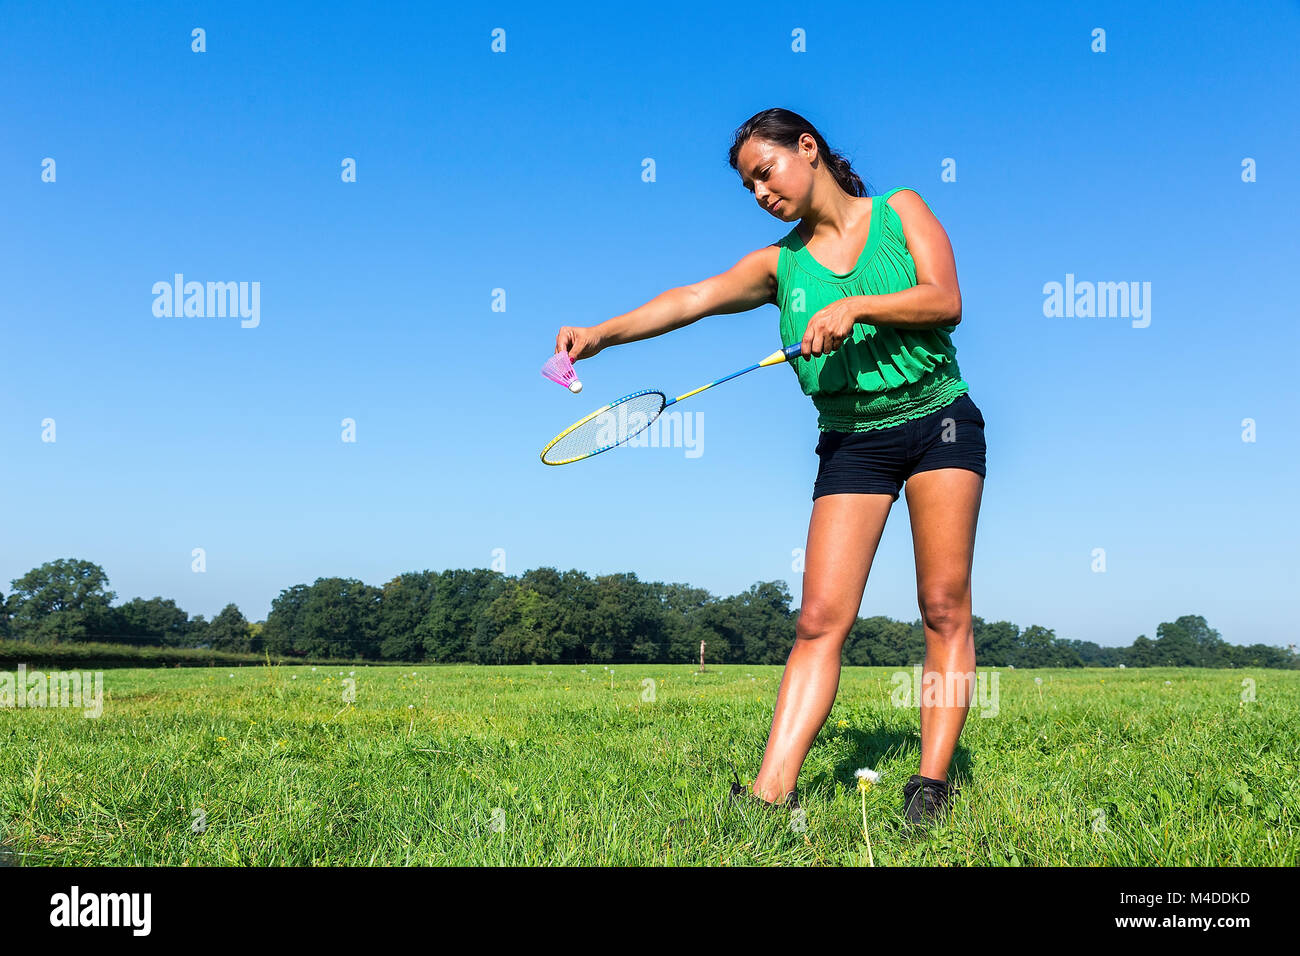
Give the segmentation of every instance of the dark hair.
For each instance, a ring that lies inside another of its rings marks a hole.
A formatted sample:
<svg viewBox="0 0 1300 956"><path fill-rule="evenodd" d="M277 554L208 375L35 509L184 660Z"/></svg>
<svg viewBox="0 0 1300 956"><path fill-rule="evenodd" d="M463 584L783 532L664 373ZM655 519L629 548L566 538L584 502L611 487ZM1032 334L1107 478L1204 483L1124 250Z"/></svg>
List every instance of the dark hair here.
<svg viewBox="0 0 1300 956"><path fill-rule="evenodd" d="M799 138L806 132L814 138L820 156L839 185L849 195L861 197L870 196L869 192L846 158L832 150L818 131L808 120L796 113L782 108L770 108L754 115L737 129L729 153L729 165L738 172L738 153L743 146L751 137L767 141L790 150L797 150Z"/></svg>

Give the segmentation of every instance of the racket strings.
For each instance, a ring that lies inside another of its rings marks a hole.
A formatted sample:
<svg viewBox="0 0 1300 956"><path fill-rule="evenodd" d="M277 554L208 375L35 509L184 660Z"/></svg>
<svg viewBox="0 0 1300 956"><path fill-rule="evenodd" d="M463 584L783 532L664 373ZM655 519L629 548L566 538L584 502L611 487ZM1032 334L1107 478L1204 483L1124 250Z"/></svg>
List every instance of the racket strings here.
<svg viewBox="0 0 1300 956"><path fill-rule="evenodd" d="M606 410L565 433L545 451L544 461L551 464L568 462L595 454L624 443L645 429L659 416L666 404L666 397L656 390L631 395L615 403Z"/></svg>

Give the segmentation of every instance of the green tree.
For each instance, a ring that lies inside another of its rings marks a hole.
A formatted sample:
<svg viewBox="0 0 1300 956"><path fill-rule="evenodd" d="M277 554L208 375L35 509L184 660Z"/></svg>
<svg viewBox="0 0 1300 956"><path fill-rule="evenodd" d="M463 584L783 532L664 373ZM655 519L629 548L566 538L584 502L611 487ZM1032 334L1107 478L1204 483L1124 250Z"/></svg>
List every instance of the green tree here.
<svg viewBox="0 0 1300 956"><path fill-rule="evenodd" d="M272 602L271 608L261 634L265 649L272 654L291 656L305 656L308 637L305 610L312 586L299 584L283 590Z"/></svg>
<svg viewBox="0 0 1300 956"><path fill-rule="evenodd" d="M305 635L299 646L309 656L334 658L377 657L379 646L377 629L382 591L357 579L331 577L317 579L309 591L302 609L302 625Z"/></svg>
<svg viewBox="0 0 1300 956"><path fill-rule="evenodd" d="M924 653L923 631L918 642L917 626L877 615L856 620L846 641L843 656L844 663L855 666L903 667L922 662Z"/></svg>
<svg viewBox="0 0 1300 956"><path fill-rule="evenodd" d="M211 622L206 621L204 615L200 614L189 619L185 629L186 633L185 646L194 648L206 646L210 646L208 632Z"/></svg>
<svg viewBox="0 0 1300 956"><path fill-rule="evenodd" d="M1064 645L1080 662L1079 666L1090 667L1113 667L1122 661L1122 648L1112 647L1103 647L1095 643L1076 640L1064 641Z"/></svg>
<svg viewBox="0 0 1300 956"><path fill-rule="evenodd" d="M744 592L709 602L696 611L694 619L706 645L706 663L742 663L759 664L784 662L794 642L797 614L790 609L791 596L785 581L775 580L756 583ZM694 647L698 658L698 643Z"/></svg>
<svg viewBox="0 0 1300 956"><path fill-rule="evenodd" d="M451 662L477 660L471 654L471 645L484 646L485 637L479 638L484 629L484 611L502 592L508 579L499 572L482 568L447 570L440 575L429 611L417 627L417 634L423 647L426 661Z"/></svg>
<svg viewBox="0 0 1300 956"><path fill-rule="evenodd" d="M1139 635L1127 651L1124 663L1130 667L1144 667L1157 666L1157 652L1153 642L1145 635Z"/></svg>
<svg viewBox="0 0 1300 956"><path fill-rule="evenodd" d="M977 661L980 666L1003 667L1015 663L1014 658L1020 646L1020 628L1010 621L999 621L985 624L981 621L974 634Z"/></svg>
<svg viewBox="0 0 1300 956"><path fill-rule="evenodd" d="M668 635L665 626L665 612L655 593L633 573L597 576L589 591L594 599L589 613L574 617L572 629L581 642L585 636L591 660L603 662L646 662L664 660Z"/></svg>
<svg viewBox="0 0 1300 956"><path fill-rule="evenodd" d="M1155 646L1156 658L1162 666L1221 667L1229 661L1227 646L1217 631L1209 627L1203 616L1195 615L1183 615L1174 622L1164 622L1158 625Z"/></svg>
<svg viewBox="0 0 1300 956"><path fill-rule="evenodd" d="M207 627L205 638L213 649L236 652L248 652L252 650L252 627L234 603L230 603L225 606Z"/></svg>
<svg viewBox="0 0 1300 956"><path fill-rule="evenodd" d="M425 651L419 629L421 622L429 615L437 593L440 576L436 571L404 572L383 585L378 625L379 655L386 660L418 661L424 658Z"/></svg>
<svg viewBox="0 0 1300 956"><path fill-rule="evenodd" d="M582 646L579 636L567 629L560 605L561 597L544 594L529 583L511 578L507 580L503 591L483 612L486 626L482 633L483 639L475 643L475 658L482 663L514 664L531 662L554 663L576 659Z"/></svg>
<svg viewBox="0 0 1300 956"><path fill-rule="evenodd" d="M1285 648L1256 643L1248 646L1229 646L1227 650L1227 663L1222 666L1241 667L1264 667L1286 669L1297 669L1300 663L1296 655Z"/></svg>
<svg viewBox="0 0 1300 956"><path fill-rule="evenodd" d="M695 619L705 645L705 664L742 663L745 649L745 626L740 617L738 604L733 596L712 601L700 610Z"/></svg>
<svg viewBox="0 0 1300 956"><path fill-rule="evenodd" d="M117 595L108 590L108 579L103 569L91 562L68 558L48 562L11 581L11 628L14 637L39 643L86 641L106 630L111 614L110 605Z"/></svg>
<svg viewBox="0 0 1300 956"><path fill-rule="evenodd" d="M1017 648L1008 662L1020 668L1034 668L1059 666L1060 654L1056 646L1054 631L1037 625L1031 625L1020 634Z"/></svg>
<svg viewBox="0 0 1300 956"><path fill-rule="evenodd" d="M741 634L742 662L754 664L779 664L786 660L795 640L797 615L791 609L792 596L785 581L778 579L754 584L745 591L727 600L734 601Z"/></svg>
<svg viewBox="0 0 1300 956"><path fill-rule="evenodd" d="M169 646L183 646L189 643L190 625L188 613L177 606L173 600L158 596L147 600L137 597L111 610L110 624L100 638L138 646L156 645Z"/></svg>
<svg viewBox="0 0 1300 956"><path fill-rule="evenodd" d="M712 632L702 625L700 619L703 610L715 601L708 590L679 583L665 584L661 582L652 582L648 587L649 594L658 602L663 613L663 649L661 661L698 663L700 641L707 642Z"/></svg>

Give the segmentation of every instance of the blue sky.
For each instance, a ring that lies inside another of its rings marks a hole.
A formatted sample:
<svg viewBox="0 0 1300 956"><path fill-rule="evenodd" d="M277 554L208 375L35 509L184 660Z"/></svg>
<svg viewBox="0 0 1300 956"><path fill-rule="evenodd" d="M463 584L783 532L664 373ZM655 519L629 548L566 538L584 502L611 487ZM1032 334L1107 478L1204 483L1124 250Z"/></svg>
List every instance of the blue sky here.
<svg viewBox="0 0 1300 956"><path fill-rule="evenodd" d="M585 389L575 397L538 375L561 325L593 325L725 268L789 230L756 206L725 161L733 129L758 110L781 105L809 117L876 193L911 185L925 197L953 240L965 311L954 337L961 370L987 422L988 468L973 571L974 613L1104 644L1124 644L1183 614L1201 614L1232 643L1296 641L1300 463L1293 363L1299 342L1294 286L1300 190L1295 3L1257 4L1247 16L1211 3L1136 10L1130 4L747 5L376 7L322 3L279 9L253 4L6 4L0 39L0 187L5 360L0 381L1 586L43 561L77 556L103 565L120 599L161 595L210 618L231 600L259 620L281 589L322 576L354 576L376 585L407 569L487 566L500 554L510 575L543 565L690 583L724 596L774 578L802 591L791 553L805 544L816 463L816 413L789 368L760 369L681 404L704 428L699 448L623 448L568 467L542 466L539 450L570 422L626 392L657 386L674 396L754 362L780 346L776 307L717 317L577 363ZM154 316L152 286L179 273L189 280L259 282L261 319ZM910 529L903 497L890 514L861 613L917 617ZM1151 283L1151 320L1043 316L1044 284L1079 280ZM357 182L340 181L343 158L356 159ZM192 28L206 30L206 53L191 52ZM806 30L807 53L791 52L791 31ZM206 573L191 571L193 548L206 549ZM1095 27L1106 29L1106 53L1090 51ZM341 441L343 418L356 420L356 442ZM1092 571L1093 548L1105 548L1106 573ZM1257 182L1241 181L1245 157L1257 163ZM41 182L44 158L55 159L56 182ZM490 51L496 27L505 29L506 52ZM1256 442L1242 442L1244 418L1255 420ZM958 179L939 179L949 157Z"/></svg>

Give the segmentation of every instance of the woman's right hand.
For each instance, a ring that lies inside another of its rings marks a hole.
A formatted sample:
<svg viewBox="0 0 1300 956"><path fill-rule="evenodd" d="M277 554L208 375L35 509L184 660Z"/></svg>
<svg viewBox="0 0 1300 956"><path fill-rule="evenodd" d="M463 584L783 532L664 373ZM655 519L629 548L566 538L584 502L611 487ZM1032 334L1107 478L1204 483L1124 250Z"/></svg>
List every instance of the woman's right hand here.
<svg viewBox="0 0 1300 956"><path fill-rule="evenodd" d="M569 353L571 361L593 357L604 348L604 343L599 335L595 332L594 328L565 326L558 331L556 342L556 353L563 350Z"/></svg>

